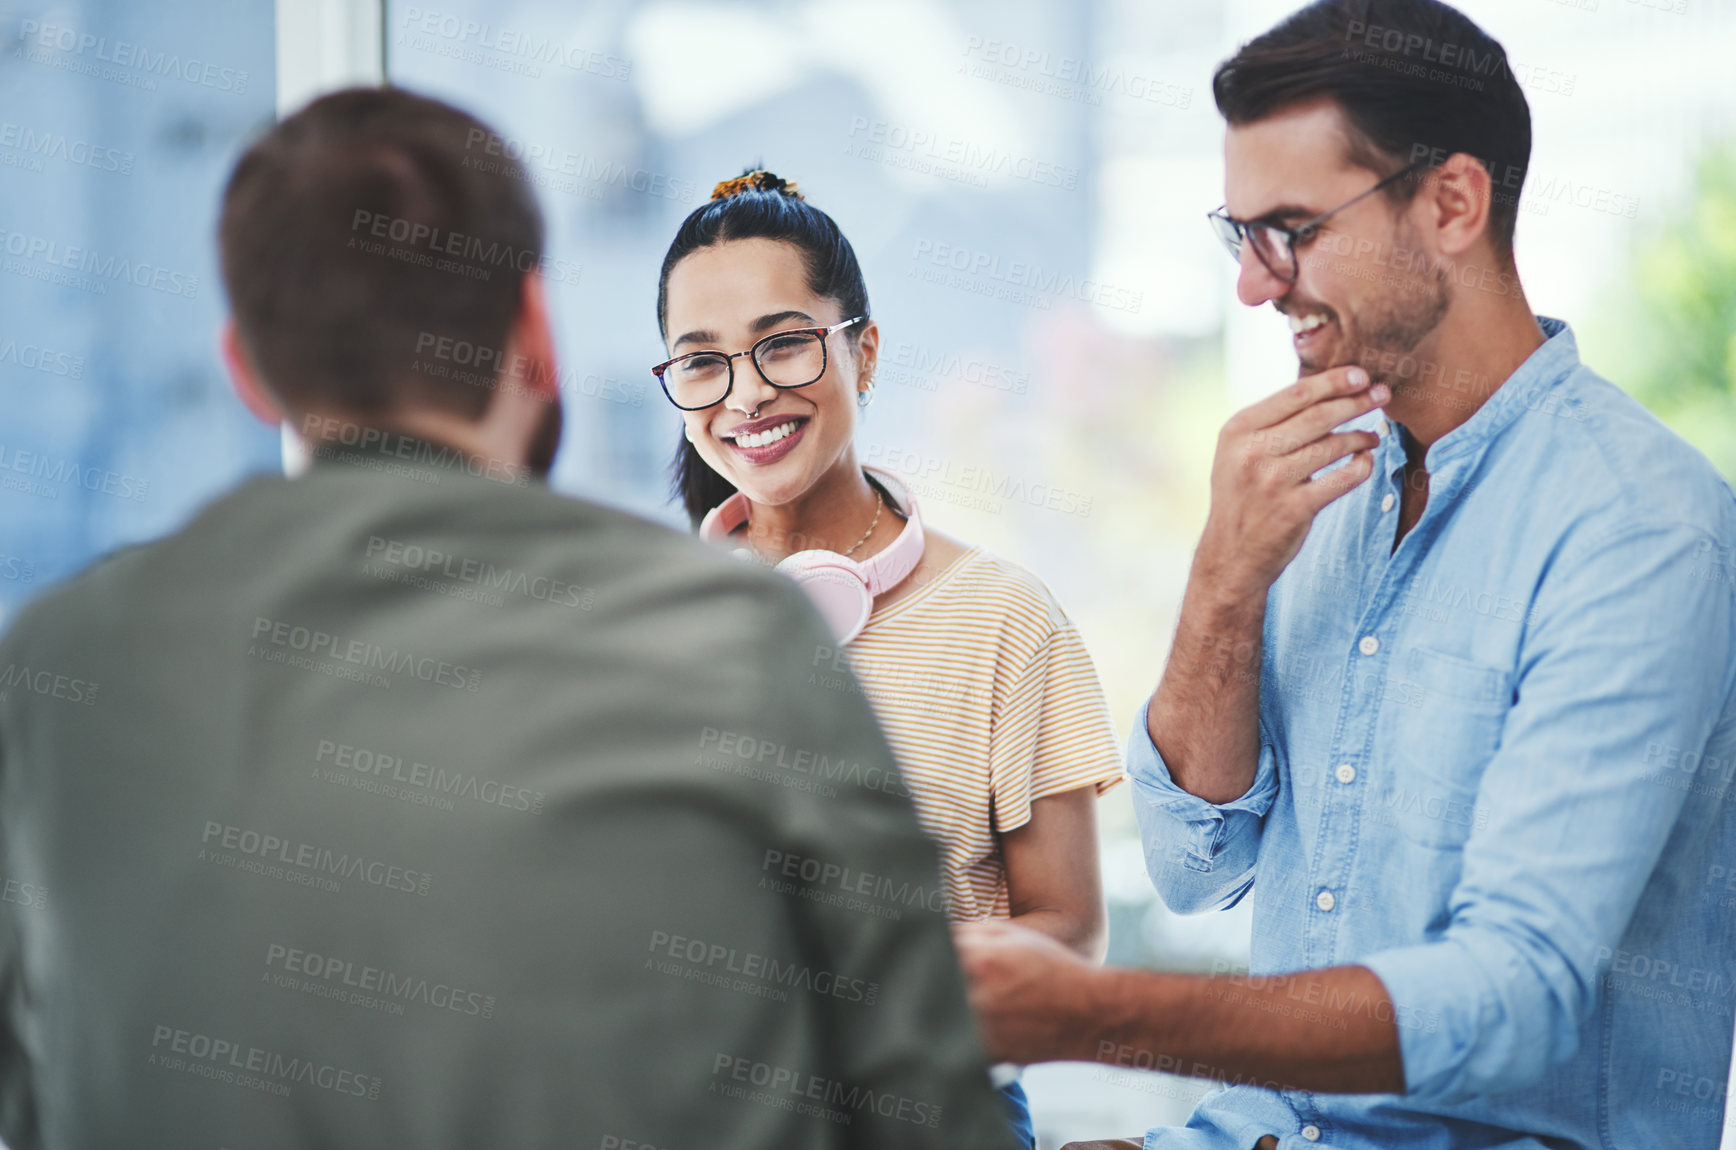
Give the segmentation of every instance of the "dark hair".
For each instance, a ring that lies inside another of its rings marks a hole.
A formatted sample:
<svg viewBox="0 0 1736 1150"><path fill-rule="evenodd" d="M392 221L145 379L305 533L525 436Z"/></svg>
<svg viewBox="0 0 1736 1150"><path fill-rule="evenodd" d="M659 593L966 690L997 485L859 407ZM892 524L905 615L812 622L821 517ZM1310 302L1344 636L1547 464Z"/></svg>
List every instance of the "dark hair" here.
<svg viewBox="0 0 1736 1150"><path fill-rule="evenodd" d="M1438 0L1317 0L1250 42L1216 69L1212 90L1220 112L1231 125L1250 124L1296 103L1323 96L1336 102L1349 125L1351 161L1386 176L1420 160L1442 161L1454 153L1466 153L1482 161L1494 184L1489 226L1497 253L1511 257L1519 196L1530 157L1531 128L1528 104L1501 45L1458 10ZM1421 180L1400 180L1389 186L1388 195L1400 205L1413 197Z"/></svg>
<svg viewBox="0 0 1736 1150"><path fill-rule="evenodd" d="M499 138L482 122L455 107L398 89L352 88L319 98L266 132L239 160L224 193L219 233L222 272L241 343L269 391L291 408L321 404L358 415L377 415L410 406L436 407L475 420L486 411L492 386L421 372L414 365L432 339L499 353L522 306L525 275L542 263L543 221L519 164L501 154L477 164L478 144Z"/></svg>
<svg viewBox="0 0 1736 1150"><path fill-rule="evenodd" d="M767 238L792 244L802 253L809 288L816 295L837 301L845 318L870 315L867 289L856 255L834 219L799 196L795 186L757 168L736 179L719 184L715 197L689 214L680 226L661 265L657 305L659 332L667 340L667 288L672 269L685 257L702 248L734 239ZM681 439L671 469L673 495L680 499L693 526L735 491L734 486L707 465L691 442ZM861 325L848 329L848 338L855 341Z"/></svg>

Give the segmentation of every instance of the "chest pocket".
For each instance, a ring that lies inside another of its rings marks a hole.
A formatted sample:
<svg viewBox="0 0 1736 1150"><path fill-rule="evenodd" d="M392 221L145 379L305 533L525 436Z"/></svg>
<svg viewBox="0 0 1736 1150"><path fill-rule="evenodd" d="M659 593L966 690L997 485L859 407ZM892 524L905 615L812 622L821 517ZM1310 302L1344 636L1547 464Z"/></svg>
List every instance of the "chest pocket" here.
<svg viewBox="0 0 1736 1150"><path fill-rule="evenodd" d="M1383 745L1391 749L1390 770L1381 772L1382 783L1376 795L1381 820L1390 822L1406 839L1431 848L1458 849L1475 830L1487 822L1488 812L1477 807L1477 791L1484 768L1497 749L1511 698L1510 678L1503 670L1417 646L1405 656L1403 698L1408 705L1383 708L1394 725Z"/></svg>

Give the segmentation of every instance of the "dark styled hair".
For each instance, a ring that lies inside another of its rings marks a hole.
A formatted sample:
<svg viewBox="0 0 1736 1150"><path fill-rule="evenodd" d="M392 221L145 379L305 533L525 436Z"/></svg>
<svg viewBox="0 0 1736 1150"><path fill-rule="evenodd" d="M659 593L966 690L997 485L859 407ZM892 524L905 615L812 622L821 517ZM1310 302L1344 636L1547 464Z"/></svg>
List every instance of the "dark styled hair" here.
<svg viewBox="0 0 1736 1150"><path fill-rule="evenodd" d="M791 183L756 168L735 179L720 183L712 199L689 214L679 228L661 265L657 307L660 334L667 340L667 290L671 272L681 260L699 249L732 240L764 238L793 244L802 254L809 289L816 295L837 301L845 318L871 314L866 285L855 253L833 218L805 201ZM707 465L691 442L681 439L671 469L673 495L680 499L692 525L697 526L706 513L729 497L736 488ZM860 329L859 324L845 333L854 342Z"/></svg>
<svg viewBox="0 0 1736 1150"><path fill-rule="evenodd" d="M493 388L417 370L417 358L442 339L498 355L522 307L524 279L542 264L543 222L520 165L498 152L481 164L485 142L499 139L485 124L455 107L398 89L352 88L319 98L273 127L241 156L224 192L219 233L222 273L241 343L269 391L293 409L322 405L358 415L377 415L416 406L435 407L473 420L482 417Z"/></svg>
<svg viewBox="0 0 1736 1150"><path fill-rule="evenodd" d="M1302 101L1328 96L1339 106L1348 125L1351 161L1386 177L1419 160L1437 163L1458 152L1476 157L1489 170L1493 184L1489 229L1498 255L1511 257L1520 191L1529 162L1532 131L1528 104L1501 45L1458 10L1438 0L1317 0L1251 41L1216 69L1212 89L1219 111L1232 126L1252 123ZM1422 181L1406 179L1390 184L1386 194L1398 205L1409 201Z"/></svg>

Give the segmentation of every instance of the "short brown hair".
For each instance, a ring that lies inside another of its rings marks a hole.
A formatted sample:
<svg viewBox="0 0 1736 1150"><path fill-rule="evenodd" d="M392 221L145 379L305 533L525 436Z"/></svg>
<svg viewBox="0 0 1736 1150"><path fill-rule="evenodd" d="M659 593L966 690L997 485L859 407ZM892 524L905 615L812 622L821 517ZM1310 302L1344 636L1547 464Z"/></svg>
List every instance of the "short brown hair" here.
<svg viewBox="0 0 1736 1150"><path fill-rule="evenodd" d="M377 415L408 407L436 407L474 421L486 411L493 389L416 369L417 355L435 337L467 342L481 349L501 349L522 307L525 275L542 264L543 222L521 164L496 153L485 166L470 161L478 141L499 139L483 122L450 105L398 89L352 88L321 97L273 127L241 157L225 189L219 233L222 273L241 343L267 389L293 410L322 406L357 415Z"/></svg>
<svg viewBox="0 0 1736 1150"><path fill-rule="evenodd" d="M1520 193L1530 157L1531 127L1528 103L1500 44L1458 10L1439 0L1316 0L1250 42L1217 68L1213 81L1214 100L1228 123L1239 126L1263 119L1290 106L1322 96L1334 101L1348 123L1351 161L1386 177L1420 160L1437 163L1458 152L1478 158L1490 172L1493 186L1489 225L1496 252L1511 256ZM1389 186L1389 197L1402 204L1413 195L1421 182L1405 179Z"/></svg>

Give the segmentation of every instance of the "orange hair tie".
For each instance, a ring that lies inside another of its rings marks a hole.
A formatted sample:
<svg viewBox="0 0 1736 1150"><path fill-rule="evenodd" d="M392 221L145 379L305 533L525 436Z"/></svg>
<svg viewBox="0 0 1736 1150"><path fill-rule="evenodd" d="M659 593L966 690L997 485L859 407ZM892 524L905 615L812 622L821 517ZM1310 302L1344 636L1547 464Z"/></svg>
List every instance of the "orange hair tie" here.
<svg viewBox="0 0 1736 1150"><path fill-rule="evenodd" d="M764 169L757 169L740 176L717 183L710 198L714 200L727 199L750 190L779 192L797 199L805 199L795 182L787 181Z"/></svg>

